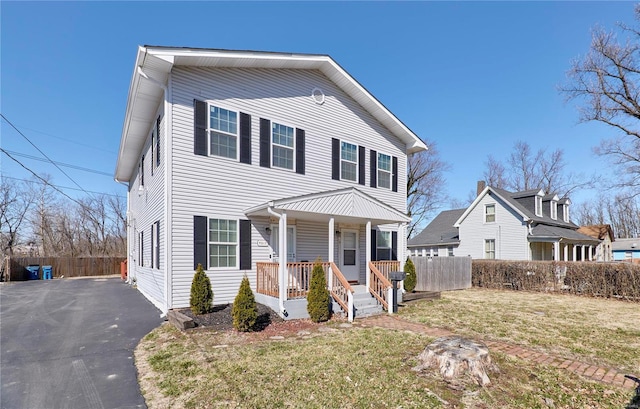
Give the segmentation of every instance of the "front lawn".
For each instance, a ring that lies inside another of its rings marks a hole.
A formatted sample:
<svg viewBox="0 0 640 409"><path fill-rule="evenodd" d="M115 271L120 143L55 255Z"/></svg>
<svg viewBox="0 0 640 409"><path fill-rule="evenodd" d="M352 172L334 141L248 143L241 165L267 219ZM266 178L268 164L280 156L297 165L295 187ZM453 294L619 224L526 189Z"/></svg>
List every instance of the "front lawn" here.
<svg viewBox="0 0 640 409"><path fill-rule="evenodd" d="M482 389L469 384L464 387L451 387L433 373L415 373L410 369L417 364L415 358L432 339L421 334L364 327L367 321L357 321L352 328L342 328L336 323L308 327L303 331L291 331L273 339L257 334L242 334L232 331L199 330L182 333L166 324L146 336L136 350L136 361L142 390L149 408L542 408L621 408L629 401L631 391L586 380L566 371L509 357L496 351L490 352L501 371L490 375L492 384ZM522 304L514 304L509 294L471 290L446 294L441 301L417 303L400 311L405 318L423 322L428 315L430 325L441 326L460 333L489 335L531 344L542 349L557 352L550 339L560 331L555 320L543 319L552 315L559 321L571 313L567 300L555 300L543 295L517 293L521 297L533 297ZM589 318L580 337L580 325L572 324L566 339L580 338L585 354L562 347L558 351L570 353L584 361L589 358L614 362L638 349L638 345L617 354L615 358L597 356L605 349L602 341L591 341L594 322ZM625 303L618 303L623 321L610 320L606 326L608 332L621 327L639 313ZM535 323L532 333L552 333L547 337L526 335L526 323L514 324L528 314ZM497 318L480 319L482 314L498 313L506 323ZM597 311L615 310L606 301ZM615 339L611 348L616 348L624 342ZM505 303L503 308L498 307L498 299ZM511 334L511 324L518 330ZM634 337L622 335L629 342ZM638 353L633 358L637 366Z"/></svg>

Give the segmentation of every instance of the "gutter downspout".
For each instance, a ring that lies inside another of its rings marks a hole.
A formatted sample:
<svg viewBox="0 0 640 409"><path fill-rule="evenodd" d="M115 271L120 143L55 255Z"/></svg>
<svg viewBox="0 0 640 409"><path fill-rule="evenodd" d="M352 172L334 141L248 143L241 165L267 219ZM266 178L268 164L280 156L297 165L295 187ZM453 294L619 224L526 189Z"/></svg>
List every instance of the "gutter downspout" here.
<svg viewBox="0 0 640 409"><path fill-rule="evenodd" d="M286 214L281 214L274 211L272 207L272 203L271 202L267 208L268 213L278 218L279 222L279 288L279 309L284 318L288 315L284 305L286 288L284 282L286 267L286 233L287 235L286 226ZM284 263L282 255L284 252ZM284 230L282 227L284 222Z"/></svg>
<svg viewBox="0 0 640 409"><path fill-rule="evenodd" d="M129 246L130 244L130 226L131 222L130 217L131 212L130 209L130 187L129 182L122 181L117 178L114 178L114 181L123 185L127 186L127 211L126 216L127 214L126 227L126 250L127 272L127 278L125 282L130 285L131 281L131 275L129 274L130 268L132 265L130 258L130 254L131 254Z"/></svg>

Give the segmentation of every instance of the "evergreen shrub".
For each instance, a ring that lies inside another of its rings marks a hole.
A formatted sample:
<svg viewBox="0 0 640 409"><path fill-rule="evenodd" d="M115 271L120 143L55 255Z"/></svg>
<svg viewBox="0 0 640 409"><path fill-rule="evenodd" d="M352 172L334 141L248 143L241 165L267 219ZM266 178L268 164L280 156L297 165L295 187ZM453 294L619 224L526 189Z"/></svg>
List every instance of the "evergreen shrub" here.
<svg viewBox="0 0 640 409"><path fill-rule="evenodd" d="M246 332L253 330L257 320L258 315L257 311L257 307L254 295L250 287L250 283L246 275L242 280L237 296L235 298L232 309L233 326L237 331Z"/></svg>
<svg viewBox="0 0 640 409"><path fill-rule="evenodd" d="M311 274L311 278L310 287L307 296L307 310L312 321L317 322L327 321L330 317L330 295L327 287L327 283L324 271L321 264L317 261L316 261Z"/></svg>
<svg viewBox="0 0 640 409"><path fill-rule="evenodd" d="M190 296L190 308L194 314L204 314L210 312L212 308L213 298L214 295L212 290L210 281L201 264L198 264L195 274L192 281Z"/></svg>

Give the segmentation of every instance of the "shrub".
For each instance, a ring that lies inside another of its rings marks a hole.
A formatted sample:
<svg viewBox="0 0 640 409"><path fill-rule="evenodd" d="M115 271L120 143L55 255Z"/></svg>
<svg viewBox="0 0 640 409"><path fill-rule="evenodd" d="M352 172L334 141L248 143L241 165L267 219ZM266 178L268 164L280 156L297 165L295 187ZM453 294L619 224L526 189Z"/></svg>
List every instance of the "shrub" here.
<svg viewBox="0 0 640 409"><path fill-rule="evenodd" d="M307 310L312 321L316 322L327 321L330 317L330 297L327 285L325 274L321 264L317 262L312 269L310 287L307 296Z"/></svg>
<svg viewBox="0 0 640 409"><path fill-rule="evenodd" d="M414 292L417 282L417 278L416 273L415 266L411 259L408 257L404 266L404 272L406 273L406 277L404 281L404 287L405 291L410 292Z"/></svg>
<svg viewBox="0 0 640 409"><path fill-rule="evenodd" d="M235 298L232 309L233 327L237 330L243 332L251 331L256 323L258 314L255 298L250 286L247 276L245 275L241 283L238 294Z"/></svg>
<svg viewBox="0 0 640 409"><path fill-rule="evenodd" d="M194 314L203 314L208 312L211 310L213 301L213 294L210 281L201 264L198 264L195 274L192 281L190 297L190 308Z"/></svg>

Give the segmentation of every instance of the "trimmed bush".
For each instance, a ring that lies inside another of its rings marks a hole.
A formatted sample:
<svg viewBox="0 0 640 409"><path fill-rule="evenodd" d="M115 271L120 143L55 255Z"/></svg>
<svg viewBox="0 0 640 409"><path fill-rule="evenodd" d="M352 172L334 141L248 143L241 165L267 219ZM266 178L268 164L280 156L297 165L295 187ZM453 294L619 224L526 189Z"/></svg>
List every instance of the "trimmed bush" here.
<svg viewBox="0 0 640 409"><path fill-rule="evenodd" d="M327 283L324 271L321 264L316 262L312 271L310 286L307 296L307 310L312 321L317 322L327 321L330 317L330 295L327 287Z"/></svg>
<svg viewBox="0 0 640 409"><path fill-rule="evenodd" d="M246 274L241 283L238 294L235 298L232 309L233 326L237 331L246 332L253 330L257 320L258 315L257 311L257 307L254 295L250 287L249 281Z"/></svg>
<svg viewBox="0 0 640 409"><path fill-rule="evenodd" d="M410 292L414 292L417 282L417 278L416 273L415 266L411 259L407 257L404 267L404 272L406 273L406 277L404 281L404 287L405 291Z"/></svg>
<svg viewBox="0 0 640 409"><path fill-rule="evenodd" d="M201 264L198 264L195 274L192 281L190 297L190 308L194 314L204 314L212 310L213 297L214 295L212 291L210 281Z"/></svg>

